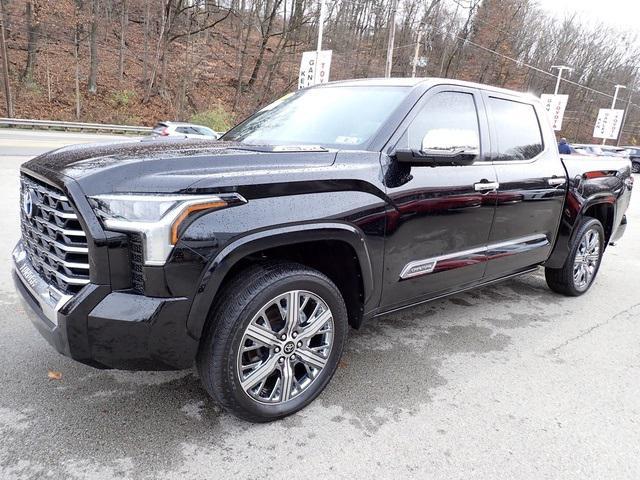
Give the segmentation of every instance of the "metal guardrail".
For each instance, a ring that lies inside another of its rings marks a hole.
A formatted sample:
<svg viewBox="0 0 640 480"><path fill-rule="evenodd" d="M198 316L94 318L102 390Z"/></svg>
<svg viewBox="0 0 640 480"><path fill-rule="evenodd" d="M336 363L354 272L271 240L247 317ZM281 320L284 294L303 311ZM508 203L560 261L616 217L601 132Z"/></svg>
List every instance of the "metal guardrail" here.
<svg viewBox="0 0 640 480"><path fill-rule="evenodd" d="M37 120L11 118L0 118L0 127L12 127L32 129L39 129L73 131L87 131L126 134L129 133L148 133L152 131L152 127L133 126L109 124L71 122L61 121Z"/></svg>

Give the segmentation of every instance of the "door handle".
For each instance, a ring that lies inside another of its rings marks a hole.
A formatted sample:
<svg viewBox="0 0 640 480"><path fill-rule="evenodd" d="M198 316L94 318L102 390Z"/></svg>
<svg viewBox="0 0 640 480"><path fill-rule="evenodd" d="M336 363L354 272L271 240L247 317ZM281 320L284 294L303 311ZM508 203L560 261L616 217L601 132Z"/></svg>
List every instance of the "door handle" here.
<svg viewBox="0 0 640 480"><path fill-rule="evenodd" d="M498 182L479 182L474 184L474 187L475 191L487 191L496 190L500 187Z"/></svg>
<svg viewBox="0 0 640 480"><path fill-rule="evenodd" d="M564 184L566 181L566 179L562 177L552 177L554 178L549 178L547 179L547 183L552 186L558 186Z"/></svg>

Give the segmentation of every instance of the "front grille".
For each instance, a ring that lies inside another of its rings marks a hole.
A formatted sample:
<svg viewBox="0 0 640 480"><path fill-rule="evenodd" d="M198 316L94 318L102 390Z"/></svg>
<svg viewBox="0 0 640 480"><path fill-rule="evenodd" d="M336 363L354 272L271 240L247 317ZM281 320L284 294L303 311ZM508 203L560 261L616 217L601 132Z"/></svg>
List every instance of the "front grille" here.
<svg viewBox="0 0 640 480"><path fill-rule="evenodd" d="M30 262L42 277L58 289L67 294L75 294L89 282L89 263L87 238L69 201L62 191L26 176L21 175L21 228L24 247ZM31 204L30 216L26 212Z"/></svg>
<svg viewBox="0 0 640 480"><path fill-rule="evenodd" d="M129 249L131 265L131 275L132 287L136 292L141 293L144 291L144 283L145 285L143 264L144 264L142 239L141 235L137 233L132 233L128 235L129 241Z"/></svg>

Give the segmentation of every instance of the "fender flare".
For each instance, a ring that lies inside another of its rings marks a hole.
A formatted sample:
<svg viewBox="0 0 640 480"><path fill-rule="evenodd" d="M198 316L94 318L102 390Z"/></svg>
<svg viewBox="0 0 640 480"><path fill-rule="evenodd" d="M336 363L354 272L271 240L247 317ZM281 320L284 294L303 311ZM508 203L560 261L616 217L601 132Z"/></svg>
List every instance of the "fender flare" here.
<svg viewBox="0 0 640 480"><path fill-rule="evenodd" d="M570 241L574 240L575 235L578 226L586 215L584 214L592 207L598 205L609 205L613 210L613 218L615 218L617 197L613 194L609 192L601 192L603 193L596 194L590 197L585 201L580 210L575 222L572 227ZM606 224L602 226L606 228Z"/></svg>
<svg viewBox="0 0 640 480"><path fill-rule="evenodd" d="M583 201L571 224L564 218L561 220L560 229L556 243L549 258L545 263L545 266L551 268L561 268L569 254L570 246L574 239L577 229L585 215L586 211L590 208L596 205L610 205L614 210L614 218L617 199L615 195L610 192L600 192L589 197Z"/></svg>
<svg viewBox="0 0 640 480"><path fill-rule="evenodd" d="M362 277L364 299L365 303L369 300L374 290L373 268L363 231L351 224L336 222L315 223L285 226L253 232L234 240L223 248L208 264L200 278L187 320L187 331L195 339L199 339L201 335L214 299L226 276L235 264L247 256L265 249L314 241L331 240L342 241L349 244L356 253Z"/></svg>

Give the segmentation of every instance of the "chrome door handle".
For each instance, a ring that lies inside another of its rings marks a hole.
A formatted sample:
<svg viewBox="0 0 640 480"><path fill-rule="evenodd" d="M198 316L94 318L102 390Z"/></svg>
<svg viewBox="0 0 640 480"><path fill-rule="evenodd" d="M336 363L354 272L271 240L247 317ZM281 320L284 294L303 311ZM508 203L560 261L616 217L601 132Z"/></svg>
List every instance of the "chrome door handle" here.
<svg viewBox="0 0 640 480"><path fill-rule="evenodd" d="M498 182L479 182L474 184L474 187L475 191L487 191L496 190L500 187Z"/></svg>
<svg viewBox="0 0 640 480"><path fill-rule="evenodd" d="M566 179L562 177L552 177L554 178L549 178L547 179L547 183L552 186L558 186L564 184L566 181Z"/></svg>

